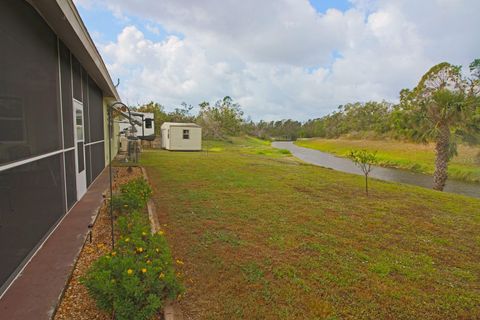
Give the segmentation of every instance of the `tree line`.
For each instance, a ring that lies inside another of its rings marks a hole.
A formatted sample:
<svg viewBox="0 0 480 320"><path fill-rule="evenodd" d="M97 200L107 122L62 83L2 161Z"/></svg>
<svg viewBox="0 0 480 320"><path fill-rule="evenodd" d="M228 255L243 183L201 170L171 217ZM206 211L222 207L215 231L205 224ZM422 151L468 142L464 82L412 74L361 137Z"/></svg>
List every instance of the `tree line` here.
<svg viewBox="0 0 480 320"><path fill-rule="evenodd" d="M160 136L160 127L163 122L194 122L202 126L205 139L222 139L243 134L249 134L263 139L286 140L293 140L312 137L337 138L341 136L349 136L363 138L388 138L418 142L434 142L436 154L434 181L434 189L443 190L447 177L447 168L449 160L456 154L458 143L480 144L480 59L476 59L468 66L469 75L462 73L462 67L445 62L435 65L423 75L416 87L400 91L400 102L395 104L385 101L354 102L339 106L337 110L325 116L302 122L291 119L267 122L262 120L257 122L245 119L241 106L228 96L211 104L205 101L199 104L199 111L197 115L192 114L193 106L182 103L181 107L167 113L160 103L153 102L135 107L138 111L155 113L156 134Z"/></svg>

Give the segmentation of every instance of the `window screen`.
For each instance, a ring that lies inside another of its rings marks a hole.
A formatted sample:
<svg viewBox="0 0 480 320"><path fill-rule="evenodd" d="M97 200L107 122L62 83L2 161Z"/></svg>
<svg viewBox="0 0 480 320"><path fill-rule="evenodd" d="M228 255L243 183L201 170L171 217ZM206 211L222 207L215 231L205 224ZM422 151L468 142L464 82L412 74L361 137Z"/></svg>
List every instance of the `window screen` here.
<svg viewBox="0 0 480 320"><path fill-rule="evenodd" d="M89 143L91 141L90 138L90 125L89 114L88 91L88 75L84 69L82 69L82 79L83 99L83 103L84 123L84 127L85 143Z"/></svg>
<svg viewBox="0 0 480 320"><path fill-rule="evenodd" d="M86 175L87 187L91 185L92 179L91 160L91 147L89 146L85 146L85 159L86 171Z"/></svg>
<svg viewBox="0 0 480 320"><path fill-rule="evenodd" d="M23 111L23 107L19 100L15 99L4 98L0 100L0 136L3 143L25 143L26 139L26 133L25 116Z"/></svg>
<svg viewBox="0 0 480 320"><path fill-rule="evenodd" d="M57 37L32 7L25 1L0 1L0 37L1 41L0 58L0 164L8 163L61 149L61 125L59 103L57 45Z"/></svg>
<svg viewBox="0 0 480 320"><path fill-rule="evenodd" d="M100 174L105 167L105 154L104 143L99 143L91 145L91 152L90 156L91 160L92 176L92 181Z"/></svg>
<svg viewBox="0 0 480 320"><path fill-rule="evenodd" d="M190 134L189 130L183 130L183 139L188 139L190 138Z"/></svg>
<svg viewBox="0 0 480 320"><path fill-rule="evenodd" d="M69 148L74 146L73 125L73 105L72 96L71 75L70 52L66 46L60 41L59 51L60 59L60 65L61 73L60 71L61 81L61 93L62 105L63 119L64 141L64 147Z"/></svg>
<svg viewBox="0 0 480 320"><path fill-rule="evenodd" d="M85 170L84 153L84 143L82 142L78 142L77 145L77 153L78 169L78 173L82 172Z"/></svg>
<svg viewBox="0 0 480 320"><path fill-rule="evenodd" d="M80 64L76 58L72 55L72 74L73 92L73 96L75 99L79 101L83 101L82 94L82 68Z"/></svg>
<svg viewBox="0 0 480 320"><path fill-rule="evenodd" d="M67 198L67 202L68 208L71 208L76 201L77 196L76 193L76 180L75 157L75 150L70 151L65 153L65 166L66 180Z"/></svg>
<svg viewBox="0 0 480 320"><path fill-rule="evenodd" d="M0 172L0 255L1 259L0 268L0 286L5 282L58 220L65 212L63 172L63 163L62 154L60 154Z"/></svg>
<svg viewBox="0 0 480 320"><path fill-rule="evenodd" d="M90 127L89 125L90 133L90 141L93 142L101 140L104 140L104 131L103 108L103 96L102 92L91 78L88 79L89 91L89 117Z"/></svg>

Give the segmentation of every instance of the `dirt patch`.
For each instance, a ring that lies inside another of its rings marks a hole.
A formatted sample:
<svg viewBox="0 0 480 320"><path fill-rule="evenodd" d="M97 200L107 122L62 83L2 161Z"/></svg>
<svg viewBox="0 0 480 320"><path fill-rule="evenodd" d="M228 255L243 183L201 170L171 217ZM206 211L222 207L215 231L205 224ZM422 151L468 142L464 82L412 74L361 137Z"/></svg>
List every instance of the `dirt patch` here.
<svg viewBox="0 0 480 320"><path fill-rule="evenodd" d="M111 232L109 210L107 203L104 203L100 209L96 220L92 230L92 242L87 236L87 240L79 256L63 297L55 314L54 319L63 320L77 319L81 320L100 319L111 319L112 315L105 313L97 308L95 302L89 295L86 288L80 283L80 279L86 272L92 263L111 250ZM119 186L131 180L142 176L141 168L135 167L115 167L113 171L114 180L113 183L114 191Z"/></svg>

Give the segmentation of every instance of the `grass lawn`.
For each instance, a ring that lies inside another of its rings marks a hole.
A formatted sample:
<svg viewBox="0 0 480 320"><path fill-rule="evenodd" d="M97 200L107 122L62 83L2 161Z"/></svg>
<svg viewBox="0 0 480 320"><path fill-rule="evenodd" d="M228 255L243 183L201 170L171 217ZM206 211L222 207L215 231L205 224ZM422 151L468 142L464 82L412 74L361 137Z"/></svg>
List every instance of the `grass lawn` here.
<svg viewBox="0 0 480 320"><path fill-rule="evenodd" d="M372 151L377 151L377 155L381 166L401 168L428 174L433 174L435 154L433 144L424 145L424 144L405 143L397 141L391 141L336 139L323 139L316 138L312 139L295 141L296 145L331 153L344 157L353 149L364 149ZM449 164L448 173L451 178L475 182L480 182L480 165L475 159L480 152L480 148L460 145L458 150L458 154Z"/></svg>
<svg viewBox="0 0 480 320"><path fill-rule="evenodd" d="M480 316L480 200L416 187L372 180L370 198L363 194L363 178L302 163L287 154L255 139L237 139L232 143L207 143L210 152L191 152L146 151L142 155L142 163L147 169L152 184L160 222L166 224L167 236L175 258L184 261L177 266L187 290L180 305L187 318L198 319L472 319Z"/></svg>

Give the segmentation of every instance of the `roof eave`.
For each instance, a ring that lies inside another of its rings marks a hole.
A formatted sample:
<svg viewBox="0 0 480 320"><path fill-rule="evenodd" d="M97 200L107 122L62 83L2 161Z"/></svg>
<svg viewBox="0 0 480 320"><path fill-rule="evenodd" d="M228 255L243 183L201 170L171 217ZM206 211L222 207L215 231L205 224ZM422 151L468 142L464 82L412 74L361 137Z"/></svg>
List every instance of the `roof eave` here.
<svg viewBox="0 0 480 320"><path fill-rule="evenodd" d="M72 0L31 0L30 2L43 17L57 35L71 51L87 71L90 76L102 90L105 96L111 97L117 100L121 99L113 83L103 60L88 32Z"/></svg>

